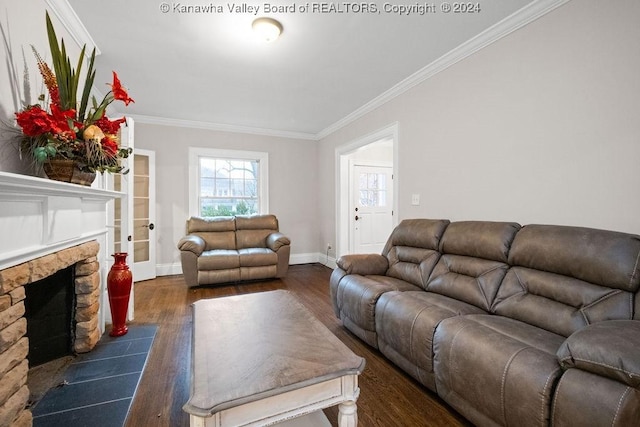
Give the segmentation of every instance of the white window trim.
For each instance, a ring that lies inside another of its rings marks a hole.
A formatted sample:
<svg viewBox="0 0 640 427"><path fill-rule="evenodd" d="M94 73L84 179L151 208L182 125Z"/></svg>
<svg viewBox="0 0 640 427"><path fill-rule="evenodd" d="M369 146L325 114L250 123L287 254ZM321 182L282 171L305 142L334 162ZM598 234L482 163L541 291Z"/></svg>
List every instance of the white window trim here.
<svg viewBox="0 0 640 427"><path fill-rule="evenodd" d="M259 214L265 214L269 213L268 172L268 153L262 152L194 147L189 147L189 216L199 216L198 195L200 178L199 173L200 169L199 164L200 157L252 160L258 160L260 164L258 178L258 189L260 210Z"/></svg>

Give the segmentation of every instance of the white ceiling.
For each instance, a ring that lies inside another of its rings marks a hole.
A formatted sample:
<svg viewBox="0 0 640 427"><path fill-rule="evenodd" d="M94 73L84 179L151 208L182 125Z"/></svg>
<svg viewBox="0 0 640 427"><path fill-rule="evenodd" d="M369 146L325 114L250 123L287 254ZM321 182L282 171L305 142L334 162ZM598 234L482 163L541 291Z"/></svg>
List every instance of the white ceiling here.
<svg viewBox="0 0 640 427"><path fill-rule="evenodd" d="M118 111L148 121L186 121L198 125L313 138L448 53L526 6L541 1L525 0L481 0L481 12L470 14L443 13L440 9L441 0L434 1L435 13L404 15L384 12L384 2L376 2L380 13L302 13L299 8L307 1L262 1L230 2L190 0L181 3L168 0L169 13L161 13L162 0L67 0L101 51L96 61L96 88L101 89L100 82L111 82L111 70L116 71L135 102L128 107L118 106ZM255 40L250 29L253 18L267 15L279 20L284 28L281 38L269 44ZM179 13L173 6L222 5L223 13ZM228 11L233 4L260 5L260 12L256 15ZM266 3L273 5L295 5L296 13L263 13ZM331 3L344 9L361 3ZM412 1L408 5L426 4Z"/></svg>

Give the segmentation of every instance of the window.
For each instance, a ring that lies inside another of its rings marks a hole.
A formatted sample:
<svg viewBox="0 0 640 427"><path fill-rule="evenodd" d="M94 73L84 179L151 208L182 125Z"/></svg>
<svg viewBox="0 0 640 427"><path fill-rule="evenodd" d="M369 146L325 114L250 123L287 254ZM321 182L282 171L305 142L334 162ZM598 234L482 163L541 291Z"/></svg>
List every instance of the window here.
<svg viewBox="0 0 640 427"><path fill-rule="evenodd" d="M268 175L268 153L197 148L190 148L190 214L197 216L224 216L268 213L267 179Z"/></svg>
<svg viewBox="0 0 640 427"><path fill-rule="evenodd" d="M388 204L386 203L387 187L387 175L384 173L370 173L360 173L359 178L359 204L364 207L384 207Z"/></svg>

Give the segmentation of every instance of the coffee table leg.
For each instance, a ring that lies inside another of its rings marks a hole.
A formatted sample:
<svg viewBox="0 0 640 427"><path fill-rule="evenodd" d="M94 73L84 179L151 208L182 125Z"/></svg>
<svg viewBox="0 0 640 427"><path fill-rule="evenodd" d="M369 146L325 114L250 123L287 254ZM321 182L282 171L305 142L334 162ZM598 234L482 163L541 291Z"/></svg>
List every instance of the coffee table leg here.
<svg viewBox="0 0 640 427"><path fill-rule="evenodd" d="M338 426L341 427L357 427L358 423L357 411L357 407L355 401L346 401L340 404L339 403Z"/></svg>

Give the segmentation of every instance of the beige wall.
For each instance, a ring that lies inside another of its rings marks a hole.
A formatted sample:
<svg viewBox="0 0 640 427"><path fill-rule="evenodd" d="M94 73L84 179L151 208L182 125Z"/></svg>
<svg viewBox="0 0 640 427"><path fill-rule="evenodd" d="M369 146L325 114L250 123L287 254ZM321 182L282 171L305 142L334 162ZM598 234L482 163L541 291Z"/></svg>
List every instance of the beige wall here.
<svg viewBox="0 0 640 427"><path fill-rule="evenodd" d="M296 256L317 252L318 199L315 193L317 179L316 158L317 142L228 132L135 123L135 147L156 151L157 235L158 242L157 263L167 268L179 263L180 255L175 245L185 232L185 222L189 215L188 174L188 147L200 147L269 152L269 211L278 217L281 231L292 239L292 259L296 261Z"/></svg>
<svg viewBox="0 0 640 427"><path fill-rule="evenodd" d="M335 148L397 121L399 125L399 218L424 217L458 220L508 220L523 223L548 223L578 225L640 233L640 73L640 3L636 0L617 0L604 3L597 0L575 0L469 57L322 140L319 145L319 197L327 203L320 204L320 242L335 240ZM412 193L421 194L421 206L410 205Z"/></svg>

